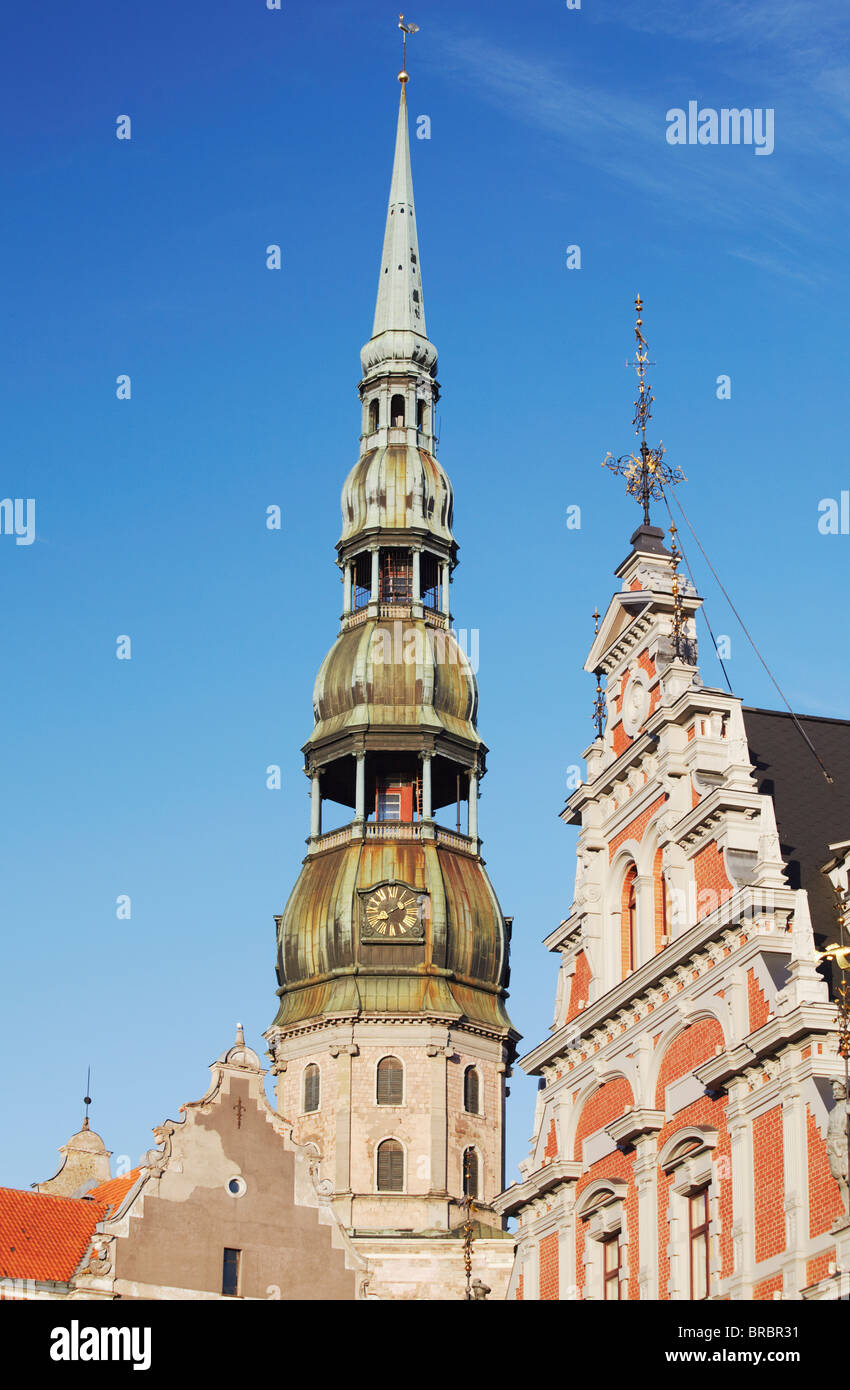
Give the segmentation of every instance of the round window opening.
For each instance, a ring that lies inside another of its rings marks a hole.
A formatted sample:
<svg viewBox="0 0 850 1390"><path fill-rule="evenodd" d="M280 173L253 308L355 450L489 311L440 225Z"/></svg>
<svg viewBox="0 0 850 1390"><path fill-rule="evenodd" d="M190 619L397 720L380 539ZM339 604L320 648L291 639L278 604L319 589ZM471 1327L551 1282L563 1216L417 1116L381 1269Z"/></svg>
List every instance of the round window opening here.
<svg viewBox="0 0 850 1390"><path fill-rule="evenodd" d="M247 1190L245 1181L241 1177L235 1176L227 1180L226 1187L229 1194L235 1197L241 1197Z"/></svg>

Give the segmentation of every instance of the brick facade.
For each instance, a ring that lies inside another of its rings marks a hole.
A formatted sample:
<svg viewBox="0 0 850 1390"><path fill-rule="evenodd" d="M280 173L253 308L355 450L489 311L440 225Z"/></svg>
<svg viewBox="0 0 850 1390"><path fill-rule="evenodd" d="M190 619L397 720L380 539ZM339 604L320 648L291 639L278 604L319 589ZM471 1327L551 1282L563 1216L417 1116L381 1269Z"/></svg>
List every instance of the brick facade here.
<svg viewBox="0 0 850 1390"><path fill-rule="evenodd" d="M570 797L562 819L580 827L575 897L567 917L546 941L563 956L572 982L566 1015L521 1063L542 1081L534 1141L518 1182L498 1196L496 1209L518 1217L516 1274L508 1297L554 1297L553 1254L557 1234L561 1298L599 1299L617 1287L604 1270L620 1269L619 1296L636 1299L760 1299L828 1296L806 1286L830 1284L841 1201L825 1148L833 1080L842 1074L827 986L818 971L807 895L789 887L771 794L757 791L740 701L700 683L691 664L670 657L668 561L651 549L631 555L618 572L626 595L642 589L645 606L614 596L587 662L617 684L608 726L587 752L587 779ZM631 740L621 722L637 672L649 687L649 720Z"/></svg>
<svg viewBox="0 0 850 1390"><path fill-rule="evenodd" d="M783 1134L781 1107L777 1106L756 1116L753 1121L753 1160L755 1235L755 1261L761 1262L783 1251L785 1247Z"/></svg>

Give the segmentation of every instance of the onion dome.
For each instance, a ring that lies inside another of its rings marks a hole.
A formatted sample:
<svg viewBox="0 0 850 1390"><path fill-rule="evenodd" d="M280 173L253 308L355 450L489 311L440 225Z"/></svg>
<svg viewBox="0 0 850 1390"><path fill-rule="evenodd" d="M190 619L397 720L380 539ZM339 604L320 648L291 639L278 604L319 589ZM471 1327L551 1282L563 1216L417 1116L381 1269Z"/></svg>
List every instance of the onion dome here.
<svg viewBox="0 0 850 1390"><path fill-rule="evenodd" d="M373 528L385 530L417 530L428 533L454 547L452 531L453 493L448 477L436 459L424 449L404 444L390 444L367 451L358 461L345 480L341 500L343 524L339 545L343 546L362 531Z"/></svg>
<svg viewBox="0 0 850 1390"><path fill-rule="evenodd" d="M464 1019L501 1034L512 1031L504 1003L507 980L507 932L501 908L479 858L436 842L414 841L401 843L367 839L309 857L279 921L280 1008L274 1026L289 1027L320 1016L430 1015L456 1023ZM368 945L361 938L362 893L389 876L401 879L424 897L431 926L420 943L395 948L390 972L386 944Z"/></svg>
<svg viewBox="0 0 850 1390"><path fill-rule="evenodd" d="M420 620L407 618L381 622L372 619L343 631L323 661L314 686L313 702L315 725L308 747L348 730L372 727L407 727L436 734L446 732L480 748L482 742L476 728L478 690L471 664L451 631L435 628Z"/></svg>

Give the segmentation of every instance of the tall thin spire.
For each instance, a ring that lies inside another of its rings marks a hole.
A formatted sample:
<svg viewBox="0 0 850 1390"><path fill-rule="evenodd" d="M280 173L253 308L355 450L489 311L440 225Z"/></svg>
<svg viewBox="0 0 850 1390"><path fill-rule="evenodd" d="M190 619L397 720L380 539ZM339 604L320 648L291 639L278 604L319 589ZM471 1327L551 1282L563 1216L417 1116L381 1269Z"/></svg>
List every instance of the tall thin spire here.
<svg viewBox="0 0 850 1390"><path fill-rule="evenodd" d="M419 258L410 157L406 89L406 84L402 82L394 160L372 337L389 330L407 330L427 338Z"/></svg>

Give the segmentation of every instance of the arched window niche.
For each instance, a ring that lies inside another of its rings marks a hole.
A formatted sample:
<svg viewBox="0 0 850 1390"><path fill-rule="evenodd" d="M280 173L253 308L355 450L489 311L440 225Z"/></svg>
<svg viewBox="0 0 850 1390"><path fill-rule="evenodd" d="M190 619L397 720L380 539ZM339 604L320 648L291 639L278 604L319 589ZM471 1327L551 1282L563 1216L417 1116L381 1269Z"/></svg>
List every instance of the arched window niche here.
<svg viewBox="0 0 850 1390"><path fill-rule="evenodd" d="M404 1192L404 1150L402 1144L393 1137L383 1141L378 1145L376 1159L376 1184L378 1192Z"/></svg>

